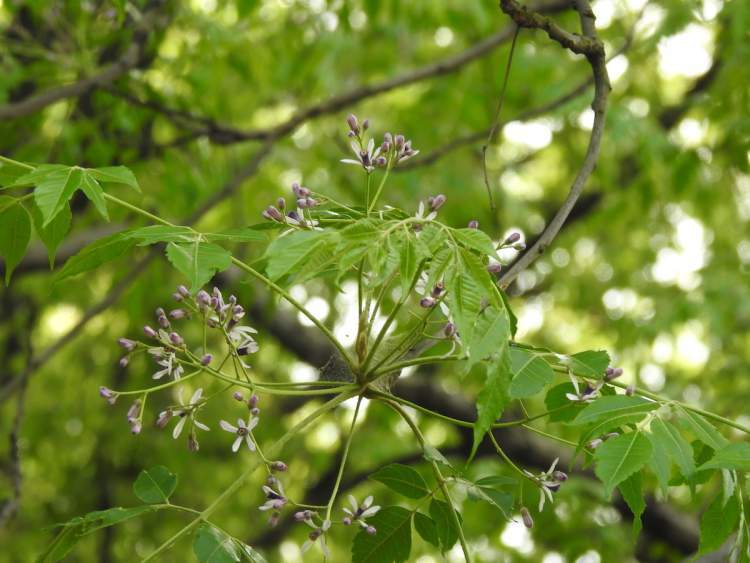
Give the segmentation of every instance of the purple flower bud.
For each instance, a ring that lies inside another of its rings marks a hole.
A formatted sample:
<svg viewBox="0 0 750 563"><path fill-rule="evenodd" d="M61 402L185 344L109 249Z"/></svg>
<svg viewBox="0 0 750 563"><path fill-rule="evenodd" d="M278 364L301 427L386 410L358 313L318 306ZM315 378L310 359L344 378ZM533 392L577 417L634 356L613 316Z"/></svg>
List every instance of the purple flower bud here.
<svg viewBox="0 0 750 563"><path fill-rule="evenodd" d="M173 310L169 312L169 317L175 320L179 320L184 318L187 317L188 313L183 309L179 309L179 308Z"/></svg>
<svg viewBox="0 0 750 563"><path fill-rule="evenodd" d="M162 315L158 317L158 321L160 326L165 329L170 327L170 323L166 315Z"/></svg>
<svg viewBox="0 0 750 563"><path fill-rule="evenodd" d="M140 420L133 420L131 423L131 433L135 435L139 434L141 432L142 428L142 424Z"/></svg>
<svg viewBox="0 0 750 563"><path fill-rule="evenodd" d="M479 227L479 222L476 220L472 220L467 224L468 228L473 229L478 229Z"/></svg>
<svg viewBox="0 0 750 563"><path fill-rule="evenodd" d="M365 119L362 123L362 125L361 126L363 131L365 131L370 128L369 127L370 123L369 124L369 119Z"/></svg>
<svg viewBox="0 0 750 563"><path fill-rule="evenodd" d="M284 211L286 207L286 202L284 198L283 197L279 197L277 200L277 206L279 210Z"/></svg>
<svg viewBox="0 0 750 563"><path fill-rule="evenodd" d="M134 341L126 338L122 338L118 339L118 344L122 347L129 352L135 349L137 345L138 344Z"/></svg>
<svg viewBox="0 0 750 563"><path fill-rule="evenodd" d="M175 346L181 346L185 343L184 342L182 338L179 334L175 332L171 332L169 335L169 339L171 343Z"/></svg>
<svg viewBox="0 0 750 563"><path fill-rule="evenodd" d="M155 315L157 318L165 315L166 314L164 309L160 307L158 307L155 311Z"/></svg>
<svg viewBox="0 0 750 563"><path fill-rule="evenodd" d="M147 325L145 326L144 326L143 330L146 336L152 338L156 338L157 336L157 332L149 326Z"/></svg>
<svg viewBox="0 0 750 563"><path fill-rule="evenodd" d="M127 367L130 361L128 356L123 356L125 357L120 358L119 362L118 362L120 367L123 368Z"/></svg>
<svg viewBox="0 0 750 563"><path fill-rule="evenodd" d="M443 332L446 337L451 338L455 336L456 332L456 327L452 322L448 322L443 328Z"/></svg>
<svg viewBox="0 0 750 563"><path fill-rule="evenodd" d="M141 404L141 400L137 400L133 403L132 403L127 412L127 416L128 420L135 419L137 418L140 412Z"/></svg>
<svg viewBox="0 0 750 563"><path fill-rule="evenodd" d="M211 299L210 295L204 290L200 290L196 297L198 304L204 307L208 307L210 305Z"/></svg>
<svg viewBox="0 0 750 563"><path fill-rule="evenodd" d="M533 528L534 523L529 510L525 507L521 507L520 511L522 519L524 526L529 529Z"/></svg>
<svg viewBox="0 0 750 563"><path fill-rule="evenodd" d="M394 138L394 143L397 150L401 150L404 146L405 141L405 137L401 134L397 134Z"/></svg>
<svg viewBox="0 0 750 563"><path fill-rule="evenodd" d="M275 206L269 206L262 212L262 216L268 220L279 222L283 222L283 215Z"/></svg>
<svg viewBox="0 0 750 563"><path fill-rule="evenodd" d="M202 356L200 362L203 366L206 366L211 363L211 362L213 358L212 354L208 353Z"/></svg>
<svg viewBox="0 0 750 563"><path fill-rule="evenodd" d="M308 512L306 509L305 511L301 511L295 512L293 516L296 522L303 522L307 520L308 518Z"/></svg>
<svg viewBox="0 0 750 563"><path fill-rule="evenodd" d="M384 156L380 156L375 160L374 164L379 167L383 167L387 165L387 160Z"/></svg>
<svg viewBox="0 0 750 563"><path fill-rule="evenodd" d="M563 482L567 480L568 477L566 473L562 471L558 470L554 471L552 475L553 479L559 482Z"/></svg>
<svg viewBox="0 0 750 563"><path fill-rule="evenodd" d="M185 298L178 292L174 292L172 295L173 299L178 302L180 302Z"/></svg>
<svg viewBox="0 0 750 563"><path fill-rule="evenodd" d="M393 144L393 137L391 133L390 132L386 132L383 137L384 141L382 142L386 143Z"/></svg>
<svg viewBox="0 0 750 563"><path fill-rule="evenodd" d="M347 124L352 132L357 133L359 132L359 125L357 117L353 114L349 114L346 119Z"/></svg>
<svg viewBox="0 0 750 563"><path fill-rule="evenodd" d="M375 527L371 525L368 525L365 529L366 533L370 535L375 535L377 531Z"/></svg>
<svg viewBox="0 0 750 563"><path fill-rule="evenodd" d="M259 399L257 395L253 394L248 400L248 404L249 408L254 408L257 406Z"/></svg>
<svg viewBox="0 0 750 563"><path fill-rule="evenodd" d="M160 428L164 428L172 417L173 415L172 411L170 409L163 411L162 410L159 414L156 421L156 426Z"/></svg>
<svg viewBox="0 0 750 563"><path fill-rule="evenodd" d="M107 400L116 399L117 395L115 392L108 388L104 386L100 386L99 389L99 393L101 397L107 399Z"/></svg>
<svg viewBox="0 0 750 563"><path fill-rule="evenodd" d="M278 524L280 520L280 512L276 511L272 512L269 518L268 523L271 527L276 527Z"/></svg>
<svg viewBox="0 0 750 563"><path fill-rule="evenodd" d="M189 297L190 293L188 289L184 285L180 285L177 287L177 291L184 297Z"/></svg>
<svg viewBox="0 0 750 563"><path fill-rule="evenodd" d="M272 475L269 475L266 480L266 482L267 486L271 487L275 487L278 483L278 479Z"/></svg>
<svg viewBox="0 0 750 563"><path fill-rule="evenodd" d="M436 302L433 298L429 297L422 297L424 298L420 299L419 305L424 308L430 308L434 306Z"/></svg>
<svg viewBox="0 0 750 563"><path fill-rule="evenodd" d="M342 523L343 524L347 526L351 525L352 523L352 522L351 518L347 516L343 518Z"/></svg>
<svg viewBox="0 0 750 563"><path fill-rule="evenodd" d="M238 401L243 401L244 399L244 397L241 392L237 391L235 391L232 396L233 396L234 399Z"/></svg>
<svg viewBox="0 0 750 563"><path fill-rule="evenodd" d="M521 237L520 233L516 232L513 232L505 239L504 244L509 245L513 244L519 241Z"/></svg>
<svg viewBox="0 0 750 563"><path fill-rule="evenodd" d="M305 198L311 195L311 193L309 189L303 186L300 186L300 184L296 182L292 184L292 190L297 198Z"/></svg>
<svg viewBox="0 0 750 563"><path fill-rule="evenodd" d="M260 409L256 407L250 409L250 413L254 416L258 416L260 413Z"/></svg>
<svg viewBox="0 0 750 563"><path fill-rule="evenodd" d="M430 202L430 208L432 211L436 211L442 207L446 201L446 196L442 194L438 194L429 200Z"/></svg>
<svg viewBox="0 0 750 563"><path fill-rule="evenodd" d="M498 274L500 273L502 269L502 265L500 263L496 262L491 262L487 267L487 271L492 274Z"/></svg>
<svg viewBox="0 0 750 563"><path fill-rule="evenodd" d="M441 295L445 288L445 284L441 281L440 280L433 288L431 292L431 296L435 298L439 297Z"/></svg>
<svg viewBox="0 0 750 563"><path fill-rule="evenodd" d="M604 379L607 381L611 381L619 377L623 374L623 370L620 368L616 368L608 367L605 373Z"/></svg>
<svg viewBox="0 0 750 563"><path fill-rule="evenodd" d="M631 385L628 385L625 391L625 394L628 396L633 396L635 392L635 387L633 384L629 384Z"/></svg>
<svg viewBox="0 0 750 563"><path fill-rule="evenodd" d="M275 461L270 464L272 470L275 471L282 472L286 472L288 468L287 464L282 461Z"/></svg>
<svg viewBox="0 0 750 563"><path fill-rule="evenodd" d="M392 143L388 141L384 141L381 145L380 147L380 151L385 154L386 154L390 151Z"/></svg>

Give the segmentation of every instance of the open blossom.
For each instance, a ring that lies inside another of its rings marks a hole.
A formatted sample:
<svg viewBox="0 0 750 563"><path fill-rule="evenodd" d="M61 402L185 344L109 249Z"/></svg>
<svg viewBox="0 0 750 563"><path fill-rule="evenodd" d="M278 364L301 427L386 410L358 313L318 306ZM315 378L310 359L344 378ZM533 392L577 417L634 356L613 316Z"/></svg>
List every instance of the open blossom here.
<svg viewBox="0 0 750 563"><path fill-rule="evenodd" d="M583 389L580 388L575 377L571 375L570 379L575 389L575 393L566 393L566 398L574 402L578 402L589 403L596 399L599 395L599 391L604 383L600 381L593 385L587 383Z"/></svg>
<svg viewBox="0 0 750 563"><path fill-rule="evenodd" d="M171 375L175 380L179 379L184 372L184 369L177 359L175 353L162 347L155 347L153 348L149 348L148 352L156 359L156 363L162 368L152 375L152 379L160 379L166 375L169 376Z"/></svg>
<svg viewBox="0 0 750 563"><path fill-rule="evenodd" d="M546 499L552 504L553 500L552 493L556 492L560 489L562 482L567 481L567 474L555 469L560 458L556 458L551 465L549 469L545 472L535 475L524 469L526 475L537 483L541 490L540 494L539 511L542 512Z"/></svg>
<svg viewBox="0 0 750 563"><path fill-rule="evenodd" d="M330 559L330 553L326 544L325 538L325 534L331 526L331 522L329 520L325 520L320 527L316 526L311 520L305 520L306 523L314 529L309 533L308 538L301 547L301 551L304 553L308 551L316 542L320 547L325 559Z"/></svg>
<svg viewBox="0 0 750 563"><path fill-rule="evenodd" d="M179 437L188 419L191 419L192 425L207 432L210 428L196 419L196 413L201 401L203 389L199 387L193 394L186 405L182 400L182 394L179 395L181 406L174 410L174 414L178 416L179 420L175 426L172 435L175 440Z"/></svg>
<svg viewBox="0 0 750 563"><path fill-rule="evenodd" d="M246 423L241 419L238 419L236 427L224 420L220 420L220 425L223 430L233 433L237 436L232 445L232 451L236 453L239 449L243 440L245 441L247 446L250 451L255 451L256 447L252 438L251 432L257 425L260 420L256 417L251 416Z"/></svg>
<svg viewBox="0 0 750 563"><path fill-rule="evenodd" d="M287 504L288 500L285 496L282 484L279 480L275 479L276 490L267 485L263 485L262 489L266 497L266 502L258 508L262 511L274 510L278 510Z"/></svg>
<svg viewBox="0 0 750 563"><path fill-rule="evenodd" d="M385 159L380 160L381 147L375 147L375 141L371 138L368 142L366 148L356 141L351 141L351 147L356 156L356 160L352 159L341 159L342 163L352 164L363 167L368 172L372 172L376 166L381 166L386 164Z"/></svg>
<svg viewBox="0 0 750 563"><path fill-rule="evenodd" d="M368 496L361 505L357 501L354 496L350 495L349 494L348 499L351 505L351 509L344 507L343 510L347 515L344 519L344 524L349 525L356 521L371 534L375 533L376 529L365 522L366 518L373 516L378 513L381 507L377 505L372 505L373 501L373 496ZM371 527L373 531L369 531Z"/></svg>
<svg viewBox="0 0 750 563"><path fill-rule="evenodd" d="M257 343L252 335L257 334L257 330L249 326L234 326L229 332L229 338L235 348L240 356L251 354L257 352L259 348Z"/></svg>

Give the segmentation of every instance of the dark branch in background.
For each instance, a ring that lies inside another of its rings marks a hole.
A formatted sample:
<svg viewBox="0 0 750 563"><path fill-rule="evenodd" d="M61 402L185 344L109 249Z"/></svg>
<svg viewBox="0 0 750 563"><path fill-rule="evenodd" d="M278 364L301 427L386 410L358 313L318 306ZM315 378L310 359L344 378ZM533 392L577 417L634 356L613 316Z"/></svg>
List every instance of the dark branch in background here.
<svg viewBox="0 0 750 563"><path fill-rule="evenodd" d="M293 313L278 310L270 311L262 301L250 306L251 318L254 325L275 336L279 343L303 361L317 367L322 366L334 352L326 339L313 329L304 327L298 323ZM698 547L698 529L694 521L668 506L649 499L644 518L644 531L650 541L664 541L686 555L693 553ZM462 420L474 420L476 415L474 404L459 394L446 392L432 377L428 380L417 374L406 380L399 380L393 390L394 394L437 412ZM555 458L559 456L564 466L570 459L569 452L518 427L495 430L495 436L512 459L528 467L546 470ZM443 452L465 458L470 450L473 439L472 429L461 428L460 433L461 439L460 443ZM309 499L319 498L320 490L330 486L330 482L324 474L308 491ZM630 511L623 502L617 501L614 506L625 520L633 519ZM484 443L480 450L481 455L495 455L494 450ZM577 471L576 475L591 476L590 472ZM415 462L420 461L421 455L408 458ZM240 293L248 291L245 287L239 289ZM232 276L224 278L228 283Z"/></svg>
<svg viewBox="0 0 750 563"><path fill-rule="evenodd" d="M82 96L95 88L109 85L116 80L138 65L147 43L148 35L152 28L158 25L161 17L157 10L153 10L146 14L137 22L134 34L136 38L119 60L100 69L92 75L79 80L73 83L52 88L19 101L0 106L0 119L17 119L39 111L61 100Z"/></svg>
<svg viewBox="0 0 750 563"><path fill-rule="evenodd" d="M206 200L183 224L192 225L208 211L235 192L243 183L256 174L261 163L270 152L273 146L279 139L292 132L299 126L308 120L327 114L334 113L351 104L387 91L425 79L457 70L464 65L488 53L497 45L508 39L516 26L509 26L461 53L395 78L372 85L358 88L332 98L325 102L311 106L299 112L283 123L265 131L258 139L266 140L247 164L238 171L225 185ZM77 334L88 322L117 301L120 297L137 278L156 254L152 251L135 265L109 292L105 298L87 310L79 322L40 354L21 375L13 379L0 390L0 403L4 402L23 382L45 364ZM553 11L560 10L567 2L556 0L542 5L546 10Z"/></svg>
<svg viewBox="0 0 750 563"><path fill-rule="evenodd" d="M586 155L567 197L558 211L546 227L542 234L500 278L498 283L506 289L519 273L528 267L536 258L542 254L555 238L574 206L595 166L599 153L604 128L607 98L611 89L607 72L604 48L596 33L594 15L586 0L576 0L576 8L579 13L583 36L571 34L546 17L522 7L513 0L501 0L501 8L521 27L543 29L549 37L573 52L585 55L592 69L595 90L592 107L595 116Z"/></svg>
<svg viewBox="0 0 750 563"><path fill-rule="evenodd" d="M163 114L181 125L192 125L192 131L170 143L170 147L186 143L200 137L206 137L214 143L223 145L249 141L255 141L281 137L290 133L305 122L324 115L335 113L364 99L424 80L454 72L467 64L488 54L511 38L517 26L509 25L473 45L462 52L404 73L388 80L368 85L364 85L334 96L325 101L310 106L299 111L288 120L276 126L262 129L243 130L222 124L210 118L199 116L182 110L172 109L156 101L142 100L130 93L108 87L105 91L122 98L133 104L144 107ZM565 0L554 0L537 4L537 9L545 13L556 13L566 8L569 2Z"/></svg>

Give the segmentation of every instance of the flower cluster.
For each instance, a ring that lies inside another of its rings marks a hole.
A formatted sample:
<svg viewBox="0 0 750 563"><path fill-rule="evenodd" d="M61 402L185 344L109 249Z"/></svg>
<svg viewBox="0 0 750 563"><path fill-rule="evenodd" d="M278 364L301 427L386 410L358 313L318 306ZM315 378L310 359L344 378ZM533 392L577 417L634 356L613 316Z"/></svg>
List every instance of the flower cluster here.
<svg viewBox="0 0 750 563"><path fill-rule="evenodd" d="M376 528L366 522L366 518L373 516L379 511L381 507L377 505L373 505L373 496L368 496L361 505L357 501L354 496L350 495L348 497L351 507L351 509L344 507L343 510L347 515L343 520L343 525L350 525L357 522L367 533L372 535L376 533Z"/></svg>
<svg viewBox="0 0 750 563"><path fill-rule="evenodd" d="M441 194L428 197L426 204L426 206L424 201L420 201L415 218L422 221L433 221L437 216L437 212L445 203L447 199L445 195ZM421 229L421 225L416 225L418 231Z"/></svg>
<svg viewBox="0 0 750 563"><path fill-rule="evenodd" d="M369 120L366 119L360 123L358 119L354 114L350 114L346 120L349 128L348 135L352 139L351 147L357 159L342 159L341 162L362 167L369 174L374 171L376 167L389 168L418 154L420 152L412 148L411 141L406 139L404 135L398 134L385 133L381 144L376 147L374 138L366 139L364 133L369 129Z"/></svg>
<svg viewBox="0 0 750 563"><path fill-rule="evenodd" d="M262 216L266 219L271 221L305 229L313 229L317 227L319 223L310 216L309 210L319 206L319 201L312 197L312 191L296 182L292 184L292 191L296 199L296 209L285 212L287 208L286 200L282 197L278 198L276 205L270 205L262 212ZM304 212L308 210L307 216Z"/></svg>
<svg viewBox="0 0 750 563"><path fill-rule="evenodd" d="M555 469L560 458L556 458L551 465L549 469L545 472L535 475L525 469L524 472L528 478L536 482L540 489L539 511L542 512L546 499L552 504L553 500L552 494L557 492L568 477L566 473Z"/></svg>

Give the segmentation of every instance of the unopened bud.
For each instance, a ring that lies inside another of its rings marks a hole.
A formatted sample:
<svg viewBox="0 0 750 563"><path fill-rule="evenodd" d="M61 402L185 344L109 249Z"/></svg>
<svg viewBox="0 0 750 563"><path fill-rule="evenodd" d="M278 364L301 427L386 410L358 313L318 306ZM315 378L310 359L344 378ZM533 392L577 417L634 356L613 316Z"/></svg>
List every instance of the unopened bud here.
<svg viewBox="0 0 750 563"><path fill-rule="evenodd" d="M526 507L521 507L520 511L524 526L529 529L533 528L534 522L532 517L529 511Z"/></svg>
<svg viewBox="0 0 750 563"><path fill-rule="evenodd" d="M180 302L185 298L178 292L174 292L172 295L173 299L178 302Z"/></svg>
<svg viewBox="0 0 750 563"><path fill-rule="evenodd" d="M284 211L286 207L286 202L284 198L283 197L279 197L277 200L277 206L279 210Z"/></svg>
<svg viewBox="0 0 750 563"><path fill-rule="evenodd" d="M351 525L352 524L352 520L349 516L343 518L342 523L343 524L347 526Z"/></svg>
<svg viewBox="0 0 750 563"><path fill-rule="evenodd" d="M370 535L375 535L377 531L375 527L371 525L368 525L365 529L366 533Z"/></svg>
<svg viewBox="0 0 750 563"><path fill-rule="evenodd" d="M603 443L603 439L597 438L590 441L589 441L587 445L589 449L595 449Z"/></svg>
<svg viewBox="0 0 750 563"><path fill-rule="evenodd" d="M144 334L148 337L153 338L157 338L157 333L154 329L147 325L143 327Z"/></svg>
<svg viewBox="0 0 750 563"><path fill-rule="evenodd" d="M268 206L262 213L262 215L265 219L277 222L283 222L283 215L276 207L272 206Z"/></svg>
<svg viewBox="0 0 750 563"><path fill-rule="evenodd" d="M135 435L139 434L141 432L142 428L142 424L140 420L133 420L131 423L131 433Z"/></svg>
<svg viewBox="0 0 750 563"><path fill-rule="evenodd" d="M295 512L293 516L296 522L303 522L309 519L309 511L305 510L306 511L301 511Z"/></svg>
<svg viewBox="0 0 750 563"><path fill-rule="evenodd" d="M349 114L346 119L347 124L352 132L357 133L359 132L360 128L359 129L359 124L357 118L354 114Z"/></svg>
<svg viewBox="0 0 750 563"><path fill-rule="evenodd" d="M254 416L258 416L260 413L260 409L256 407L250 409L250 413Z"/></svg>
<svg viewBox="0 0 750 563"><path fill-rule="evenodd" d="M171 343L175 346L182 346L184 342L182 338L179 334L175 332L171 332L169 335L169 339Z"/></svg>
<svg viewBox="0 0 750 563"><path fill-rule="evenodd" d="M604 380L611 381L619 377L623 374L623 370L620 368L616 368L608 367L605 372Z"/></svg>
<svg viewBox="0 0 750 563"><path fill-rule="evenodd" d="M451 338L456 335L456 327L452 322L448 322L443 328L443 332L446 337Z"/></svg>
<svg viewBox="0 0 750 563"><path fill-rule="evenodd" d="M100 386L99 391L100 396L105 399L112 405L116 401L117 395L114 391L104 386Z"/></svg>
<svg viewBox="0 0 750 563"><path fill-rule="evenodd" d="M257 407L257 406L259 399L257 395L253 394L248 400L248 406L249 408L253 408Z"/></svg>
<svg viewBox="0 0 750 563"><path fill-rule="evenodd" d="M292 185L292 190L297 198L305 198L311 195L311 193L309 189L300 185L299 183L295 182Z"/></svg>
<svg viewBox="0 0 750 563"><path fill-rule="evenodd" d="M467 227L471 229L478 229L479 227L479 222L476 220L472 220L468 223Z"/></svg>
<svg viewBox="0 0 750 563"><path fill-rule="evenodd" d="M137 400L133 403L132 403L127 412L127 416L128 420L136 419L140 413L141 405L141 400Z"/></svg>
<svg viewBox="0 0 750 563"><path fill-rule="evenodd" d="M369 128L370 122L369 124L369 119L365 119L362 123L361 126L363 131L365 131Z"/></svg>
<svg viewBox="0 0 750 563"><path fill-rule="evenodd" d="M269 518L268 523L271 527L275 527L278 525L280 518L280 512L276 511L272 512Z"/></svg>
<svg viewBox="0 0 750 563"><path fill-rule="evenodd" d="M238 391L235 391L232 396L233 396L234 399L238 401L243 401L244 399L244 397L242 393Z"/></svg>
<svg viewBox="0 0 750 563"><path fill-rule="evenodd" d="M520 233L517 232L513 232L505 239L504 244L509 245L511 245L519 241L521 237Z"/></svg>
<svg viewBox="0 0 750 563"><path fill-rule="evenodd" d="M502 269L502 265L500 263L496 262L491 262L487 267L487 271L492 274L498 274L500 273Z"/></svg>
<svg viewBox="0 0 750 563"><path fill-rule="evenodd" d="M397 134L394 138L394 143L397 150L399 150L403 148L405 142L405 138L402 134Z"/></svg>
<svg viewBox="0 0 750 563"><path fill-rule="evenodd" d="M120 367L123 368L127 367L129 365L129 361L130 361L128 356L123 356L125 357L120 358L119 362L118 362Z"/></svg>
<svg viewBox="0 0 750 563"><path fill-rule="evenodd" d="M189 290L184 285L180 285L177 287L177 291L184 297L188 297L190 294Z"/></svg>
<svg viewBox="0 0 750 563"><path fill-rule="evenodd" d="M206 366L210 364L213 358L212 354L205 354L200 358L200 363L204 366Z"/></svg>
<svg viewBox="0 0 750 563"><path fill-rule="evenodd" d="M288 468L287 464L282 461L275 461L270 464L272 470L275 471L282 472L286 472Z"/></svg>
<svg viewBox="0 0 750 563"><path fill-rule="evenodd" d="M134 341L126 338L122 338L118 339L118 344L122 347L129 352L135 349L137 345L138 344Z"/></svg>
<svg viewBox="0 0 750 563"><path fill-rule="evenodd" d="M189 451L194 452L200 451L199 450L199 444L197 439L194 433L191 433L188 437L188 447Z"/></svg>
<svg viewBox="0 0 750 563"><path fill-rule="evenodd" d="M566 481L568 477L566 473L562 471L558 470L554 471L552 475L553 479L557 481L562 482Z"/></svg>
<svg viewBox="0 0 750 563"><path fill-rule="evenodd" d="M198 304L204 307L208 307L210 305L211 299L210 295L204 290L200 290L196 297Z"/></svg>
<svg viewBox="0 0 750 563"><path fill-rule="evenodd" d="M436 302L433 298L429 297L422 297L424 298L420 299L419 305L424 308L430 308L434 306Z"/></svg>
<svg viewBox="0 0 750 563"><path fill-rule="evenodd" d="M635 392L635 385L631 384L629 385L628 385L625 391L625 394L628 396L633 396Z"/></svg>
<svg viewBox="0 0 750 563"><path fill-rule="evenodd" d="M156 420L156 426L159 428L164 428L172 417L173 415L172 411L170 409L160 412Z"/></svg>

